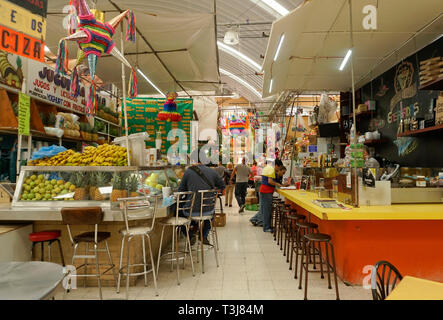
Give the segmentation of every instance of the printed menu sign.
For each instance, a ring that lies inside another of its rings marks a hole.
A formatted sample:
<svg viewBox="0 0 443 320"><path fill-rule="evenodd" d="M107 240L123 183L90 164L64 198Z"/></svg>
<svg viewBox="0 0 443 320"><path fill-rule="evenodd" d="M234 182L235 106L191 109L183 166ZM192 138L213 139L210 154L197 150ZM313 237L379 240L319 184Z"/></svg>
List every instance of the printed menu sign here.
<svg viewBox="0 0 443 320"><path fill-rule="evenodd" d="M19 134L24 135L29 135L30 133L30 97L27 95L23 93L19 93L19 99L18 106L19 104L18 118L19 122L18 126L19 126L18 130Z"/></svg>
<svg viewBox="0 0 443 320"><path fill-rule="evenodd" d="M191 129L191 123L193 112L193 99L176 99L177 110L182 116L182 120L179 122L175 122L161 121L157 119L158 112L163 110L165 99L145 98L137 98L131 99L127 98L127 110L129 134L141 132L147 132L151 139L145 143L148 147L155 148L155 141L157 132L160 132L162 140L161 151L164 155L175 142L176 141L168 141L168 135L172 129L182 129L186 135L186 139L182 139L186 144L189 153Z"/></svg>

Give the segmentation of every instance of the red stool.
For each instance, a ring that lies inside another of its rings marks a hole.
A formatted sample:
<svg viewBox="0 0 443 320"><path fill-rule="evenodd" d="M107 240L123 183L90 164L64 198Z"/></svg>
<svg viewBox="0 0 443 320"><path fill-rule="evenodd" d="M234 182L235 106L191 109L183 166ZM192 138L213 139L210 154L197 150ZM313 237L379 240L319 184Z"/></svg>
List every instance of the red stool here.
<svg viewBox="0 0 443 320"><path fill-rule="evenodd" d="M65 263L63 254L60 241L59 238L61 235L61 231L59 230L47 230L49 231L34 232L30 234L29 235L29 239L32 243L32 251L33 253L34 246L39 243L41 244L41 261L44 261L44 246L45 242L49 242L48 243L49 260L51 260L51 246L53 242L57 242L59 247L62 263L63 266L65 266Z"/></svg>

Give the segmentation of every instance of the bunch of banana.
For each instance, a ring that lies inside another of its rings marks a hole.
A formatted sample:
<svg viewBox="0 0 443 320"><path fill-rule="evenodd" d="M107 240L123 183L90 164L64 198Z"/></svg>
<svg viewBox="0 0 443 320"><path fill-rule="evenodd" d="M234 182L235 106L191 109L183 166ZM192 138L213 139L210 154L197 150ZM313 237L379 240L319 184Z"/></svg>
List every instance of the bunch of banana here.
<svg viewBox="0 0 443 320"><path fill-rule="evenodd" d="M127 166L127 155L126 148L124 147L113 145L104 144L97 147L89 146L85 148L83 153L74 152L73 150L68 150L49 158L45 158L28 162L28 165L33 166Z"/></svg>
<svg viewBox="0 0 443 320"><path fill-rule="evenodd" d="M69 149L54 156L31 161L29 161L28 165L35 166L62 166L67 165L68 159L75 153L74 151Z"/></svg>
<svg viewBox="0 0 443 320"><path fill-rule="evenodd" d="M126 148L121 146L104 144L99 146L98 146L93 158L92 166L127 166L127 155Z"/></svg>

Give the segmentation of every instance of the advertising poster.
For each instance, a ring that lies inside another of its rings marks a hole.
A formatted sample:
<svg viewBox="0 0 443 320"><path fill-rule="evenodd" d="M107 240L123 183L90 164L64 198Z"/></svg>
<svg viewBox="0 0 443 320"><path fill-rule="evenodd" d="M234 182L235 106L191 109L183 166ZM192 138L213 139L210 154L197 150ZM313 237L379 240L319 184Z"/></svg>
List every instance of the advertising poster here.
<svg viewBox="0 0 443 320"><path fill-rule="evenodd" d="M165 99L147 98L137 98L131 99L127 98L127 111L129 134L141 132L147 132L152 140L146 142L148 147L155 148L155 139L159 131L162 139L161 152L165 155L169 149L179 138L177 137L175 141L168 141L168 135L172 129L182 129L185 133L187 137L184 137L188 152L191 145L190 136L191 138L191 123L193 112L193 99L176 99L177 110L181 115L183 119L179 122L173 122L161 121L157 119L158 112L163 110ZM123 129L123 134L125 134Z"/></svg>

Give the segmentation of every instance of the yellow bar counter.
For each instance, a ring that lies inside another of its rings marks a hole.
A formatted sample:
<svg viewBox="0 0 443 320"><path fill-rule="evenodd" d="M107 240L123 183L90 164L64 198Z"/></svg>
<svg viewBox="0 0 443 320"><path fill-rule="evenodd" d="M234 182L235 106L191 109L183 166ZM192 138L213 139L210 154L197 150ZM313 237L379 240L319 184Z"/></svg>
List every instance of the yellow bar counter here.
<svg viewBox="0 0 443 320"><path fill-rule="evenodd" d="M323 208L313 203L314 200L320 199L317 193L301 190L294 190L284 189L277 192L286 199L286 203L291 203L297 213L306 215L307 220L317 224L320 233L330 234L334 246L337 270L337 275L346 283L354 285L363 285L367 283L371 273L371 267L381 260L386 260L395 265L401 273L438 282L443 282L443 271L441 267L443 263L443 233L443 204L396 204L388 206L363 206L356 208L346 205L347 210Z"/></svg>

